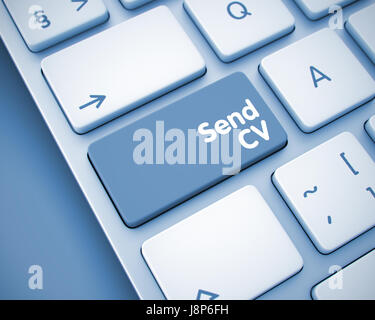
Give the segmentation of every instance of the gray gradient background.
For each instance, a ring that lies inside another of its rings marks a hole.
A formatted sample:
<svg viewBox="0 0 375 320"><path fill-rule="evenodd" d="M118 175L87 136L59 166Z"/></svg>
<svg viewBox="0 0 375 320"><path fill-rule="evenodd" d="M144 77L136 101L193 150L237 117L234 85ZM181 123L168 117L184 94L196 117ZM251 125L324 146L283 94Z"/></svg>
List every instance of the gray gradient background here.
<svg viewBox="0 0 375 320"><path fill-rule="evenodd" d="M0 39L0 220L0 299L138 299L136 294L110 246L47 128L3 44ZM44 290L29 290L28 285L28 267L34 264L42 265L44 273Z"/></svg>

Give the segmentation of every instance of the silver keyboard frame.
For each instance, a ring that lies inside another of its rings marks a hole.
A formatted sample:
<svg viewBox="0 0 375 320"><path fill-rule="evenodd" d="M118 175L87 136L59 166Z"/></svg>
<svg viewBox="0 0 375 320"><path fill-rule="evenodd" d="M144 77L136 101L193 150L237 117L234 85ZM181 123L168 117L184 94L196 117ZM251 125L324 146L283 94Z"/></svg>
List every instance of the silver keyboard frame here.
<svg viewBox="0 0 375 320"><path fill-rule="evenodd" d="M258 66L262 58L316 31L328 26L328 17L314 22L305 17L293 0L283 0L296 20L296 30L291 34L264 47L230 64L221 63L184 10L182 4L182 0L156 0L138 9L130 11L126 10L118 0L103 0L111 14L109 20L105 23L40 53L33 53L29 51L2 2L0 2L0 34L39 110L108 239L140 298L145 299L165 299L163 294L141 255L141 245L147 239L187 217L224 196L245 185L250 184L256 186L266 200L300 252L304 260L304 268L300 273L260 297L260 299L311 299L310 290L317 283L327 277L330 265L345 266L375 247L375 232L374 228L328 256L318 252L271 182L271 176L276 168L343 131L351 131L374 159L375 155L375 144L364 131L364 124L375 112L374 100L368 103L319 130L311 134L302 133L258 72ZM286 148L235 176L182 204L166 213L135 229L130 229L125 226L87 158L87 149L90 144L127 124L169 104L203 87L236 71L240 71L245 73L277 117L288 134L289 142ZM79 135L73 132L41 73L40 62L45 57L90 36L157 6L163 4L169 7L206 60L208 72L205 76L166 95L87 134ZM375 67L364 53L345 30L338 30L339 34L366 69L375 79ZM345 20L351 14L375 2L375 0L360 0L344 9Z"/></svg>

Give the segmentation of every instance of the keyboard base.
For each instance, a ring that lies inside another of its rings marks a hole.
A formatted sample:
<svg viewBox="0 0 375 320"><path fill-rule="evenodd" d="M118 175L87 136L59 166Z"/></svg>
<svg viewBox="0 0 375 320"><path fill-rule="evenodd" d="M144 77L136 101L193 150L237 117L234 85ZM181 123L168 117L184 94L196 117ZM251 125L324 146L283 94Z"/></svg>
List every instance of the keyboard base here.
<svg viewBox="0 0 375 320"><path fill-rule="evenodd" d="M3 4L0 2L0 34L49 128L121 263L140 297L144 299L164 299L163 295L142 257L140 249L144 241L237 189L250 183L257 187L294 243L304 260L305 266L299 274L265 294L259 299L310 299L310 291L313 286L327 276L330 265L345 266L373 248L375 241L375 229L371 230L330 255L324 256L317 251L272 184L271 177L274 169L340 133L347 130L353 133L371 156L375 159L375 144L364 131L364 124L374 113L375 105L372 101L312 134L305 134L300 131L284 108L259 74L258 66L262 58L328 25L328 17L312 23L307 19L293 1L284 1L296 20L296 30L290 35L252 53L231 64L223 64L218 59L183 9L181 0L157 0L134 11L126 11L119 1L104 0L111 17L107 23L37 54L29 52ZM135 230L126 228L109 198L87 158L87 149L91 143L131 122L181 98L236 71L244 72L254 85L279 120L289 136L289 144L284 150L268 158L236 176L199 195ZM83 39L161 4L169 7L203 56L207 63L208 73L203 77L156 100L85 135L78 135L73 132L41 74L40 69L40 62L45 57ZM345 30L339 30L339 34L371 75L375 79L375 67ZM375 2L371 0L362 0L344 9L345 17Z"/></svg>

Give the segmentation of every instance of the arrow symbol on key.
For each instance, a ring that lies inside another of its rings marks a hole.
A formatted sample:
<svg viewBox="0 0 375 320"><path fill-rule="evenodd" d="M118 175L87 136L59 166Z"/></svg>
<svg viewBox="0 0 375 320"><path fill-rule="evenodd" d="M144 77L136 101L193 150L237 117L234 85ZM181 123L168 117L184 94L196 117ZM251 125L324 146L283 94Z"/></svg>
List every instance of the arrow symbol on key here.
<svg viewBox="0 0 375 320"><path fill-rule="evenodd" d="M76 3L81 3L81 4L76 10L76 11L80 11L82 7L84 7L88 2L88 0L71 0L71 2Z"/></svg>
<svg viewBox="0 0 375 320"><path fill-rule="evenodd" d="M90 98L94 99L78 108L81 110L85 108L94 104L96 104L96 108L99 109L106 97L107 96L101 95L90 95Z"/></svg>
<svg viewBox="0 0 375 320"><path fill-rule="evenodd" d="M366 190L371 193L371 194L375 199L375 191L370 187L369 186Z"/></svg>
<svg viewBox="0 0 375 320"><path fill-rule="evenodd" d="M199 289L196 300L214 300L219 297L219 295L211 292Z"/></svg>

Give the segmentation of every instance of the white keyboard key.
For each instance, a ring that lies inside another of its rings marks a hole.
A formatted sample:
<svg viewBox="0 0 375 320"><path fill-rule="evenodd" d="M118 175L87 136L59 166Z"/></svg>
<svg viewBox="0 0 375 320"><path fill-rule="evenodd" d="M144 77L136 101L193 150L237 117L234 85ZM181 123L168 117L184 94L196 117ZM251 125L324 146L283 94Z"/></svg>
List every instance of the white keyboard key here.
<svg viewBox="0 0 375 320"><path fill-rule="evenodd" d="M335 31L328 29L323 29L263 59L260 66L260 72L272 88L303 132L312 132L368 101L375 96L375 82L372 78L340 38Z"/></svg>
<svg viewBox="0 0 375 320"><path fill-rule="evenodd" d="M134 9L139 7L143 5L152 1L154 0L120 0L120 1L126 9Z"/></svg>
<svg viewBox="0 0 375 320"><path fill-rule="evenodd" d="M47 80L69 121L71 125L77 133L84 133L182 85L204 74L205 70L205 62L191 41L176 20L168 8L161 6L149 11L48 57L42 61L42 70Z"/></svg>
<svg viewBox="0 0 375 320"><path fill-rule="evenodd" d="M62 41L101 23L105 22L109 16L108 11L101 0L67 0L63 1L39 0L3 0L10 13L25 42L31 51L36 52L43 50Z"/></svg>
<svg viewBox="0 0 375 320"><path fill-rule="evenodd" d="M276 170L273 176L273 182L317 248L322 253L327 254L335 250L374 226L375 222L375 163L352 134L345 132L328 141Z"/></svg>
<svg viewBox="0 0 375 320"><path fill-rule="evenodd" d="M246 186L211 205L190 217L148 240L142 245L142 253L148 265L167 299L186 299L190 300L199 299L252 299L257 297L300 271L303 266L303 260L288 236L256 188L252 186Z"/></svg>
<svg viewBox="0 0 375 320"><path fill-rule="evenodd" d="M345 23L346 28L372 61L375 64L375 4L363 9L356 13L350 16L346 24Z"/></svg>
<svg viewBox="0 0 375 320"><path fill-rule="evenodd" d="M316 20L321 18L329 14L330 12L330 8L334 6L340 6L342 7L350 4L358 0L295 0L295 1L299 6L306 16L312 20Z"/></svg>
<svg viewBox="0 0 375 320"><path fill-rule="evenodd" d="M374 115L366 122L365 127L366 130L369 135L374 141L375 143L375 115Z"/></svg>
<svg viewBox="0 0 375 320"><path fill-rule="evenodd" d="M232 2L227 0L184 0L184 7L207 40L220 59L225 62L230 62L260 47L293 31L295 23L294 18L290 13L281 0L270 0L266 1L250 0L245 0Z"/></svg>
<svg viewBox="0 0 375 320"><path fill-rule="evenodd" d="M375 250L372 251L358 259L339 271L315 286L312 290L312 298L318 300L375 300L375 277L374 273L375 269Z"/></svg>

